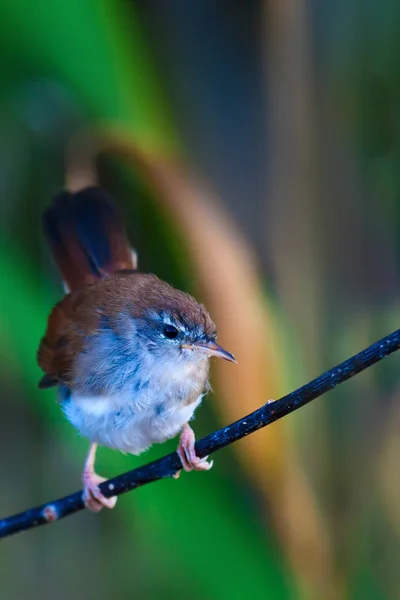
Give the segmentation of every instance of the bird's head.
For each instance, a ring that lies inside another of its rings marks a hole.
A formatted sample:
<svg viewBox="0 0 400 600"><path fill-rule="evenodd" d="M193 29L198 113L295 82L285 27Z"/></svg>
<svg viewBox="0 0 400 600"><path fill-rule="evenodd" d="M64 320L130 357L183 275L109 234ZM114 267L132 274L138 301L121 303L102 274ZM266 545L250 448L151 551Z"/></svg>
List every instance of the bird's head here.
<svg viewBox="0 0 400 600"><path fill-rule="evenodd" d="M213 356L232 362L237 362L232 354L218 345L216 327L205 307L188 294L176 289L152 275L141 275L141 281L136 282L134 293L133 313L136 333L142 345L159 358L165 358L168 362L176 359L193 362L203 361Z"/></svg>

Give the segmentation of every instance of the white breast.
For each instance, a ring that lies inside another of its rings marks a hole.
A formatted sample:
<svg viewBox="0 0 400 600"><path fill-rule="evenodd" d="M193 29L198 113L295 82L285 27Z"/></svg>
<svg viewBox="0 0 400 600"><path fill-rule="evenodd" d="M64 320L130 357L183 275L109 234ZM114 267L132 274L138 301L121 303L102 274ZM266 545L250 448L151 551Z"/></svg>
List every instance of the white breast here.
<svg viewBox="0 0 400 600"><path fill-rule="evenodd" d="M183 405L158 389L156 396L149 388L146 392L133 399L129 393L112 396L84 396L77 393L72 393L69 399L61 403L65 414L68 419L81 435L98 444L134 454L139 454L148 448L153 443L160 443L177 435L181 431L183 425L191 419L195 410L202 400L203 394L199 395L195 401L188 405Z"/></svg>

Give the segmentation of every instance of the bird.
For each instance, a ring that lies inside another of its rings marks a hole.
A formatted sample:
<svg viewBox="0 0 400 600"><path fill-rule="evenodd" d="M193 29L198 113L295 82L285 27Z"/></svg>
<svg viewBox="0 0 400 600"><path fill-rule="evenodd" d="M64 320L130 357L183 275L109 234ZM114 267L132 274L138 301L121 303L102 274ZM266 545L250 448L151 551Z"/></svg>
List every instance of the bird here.
<svg viewBox="0 0 400 600"><path fill-rule="evenodd" d="M115 507L117 497L104 497L98 485L107 479L95 473L95 458L98 445L139 456L154 443L160 443L180 435L177 451L185 471L211 469L212 462L197 456L195 450L195 435L189 423L205 395L209 390L209 363L212 356L236 363L234 356L218 344L216 327L204 305L186 292L176 289L153 274L139 272L137 265L137 256L128 239L124 223L111 196L101 187L91 186L73 192L64 190L56 194L42 218L43 231L61 275L65 294L50 312L45 333L40 342L36 360L44 374L39 383L39 389L58 387L58 401L65 416L82 437L89 439L89 449L83 469L83 503L93 512Z"/></svg>

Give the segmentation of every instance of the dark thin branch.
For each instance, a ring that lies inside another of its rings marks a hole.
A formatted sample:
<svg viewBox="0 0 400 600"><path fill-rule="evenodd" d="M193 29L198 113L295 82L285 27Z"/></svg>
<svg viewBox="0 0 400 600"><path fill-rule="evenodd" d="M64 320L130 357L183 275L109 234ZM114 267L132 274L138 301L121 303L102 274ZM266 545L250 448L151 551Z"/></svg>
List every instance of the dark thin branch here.
<svg viewBox="0 0 400 600"><path fill-rule="evenodd" d="M274 402L269 402L249 415L207 436L196 443L196 452L199 457L205 457L298 409L333 388L381 360L400 348L400 329L399 329L295 391ZM18 532L61 519L84 508L81 490L71 495L9 517L0 521L0 537L5 537ZM182 467L177 453L172 453L160 459L104 482L100 487L103 494L108 497L121 494L158 480L173 476Z"/></svg>

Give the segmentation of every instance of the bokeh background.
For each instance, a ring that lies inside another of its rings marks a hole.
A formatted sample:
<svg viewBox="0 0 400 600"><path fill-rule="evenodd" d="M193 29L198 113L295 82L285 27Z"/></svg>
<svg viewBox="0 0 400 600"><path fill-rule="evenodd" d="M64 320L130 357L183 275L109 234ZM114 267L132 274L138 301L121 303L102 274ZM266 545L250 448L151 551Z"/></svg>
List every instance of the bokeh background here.
<svg viewBox="0 0 400 600"><path fill-rule="evenodd" d="M239 365L215 364L212 379L215 393L207 398L193 423L198 437L290 391L398 327L400 226L400 4L387 0L183 1L71 0L67 2L2 0L0 7L0 287L1 416L0 509L4 516L77 490L87 445L63 418L53 391L39 392L35 353L50 307L63 293L40 229L40 215L53 194L65 186L75 189L97 182L109 189L122 209L143 270L152 271L203 300L218 324L220 341L238 357ZM280 600L375 600L400 598L399 359L396 355L296 413L216 455L214 470L154 484L121 497L115 511L97 516L83 512L61 522L4 540L0 546L0 597L4 599L151 599L233 600L246 597ZM176 439L137 458L102 449L98 457L98 472L112 476L175 449Z"/></svg>

